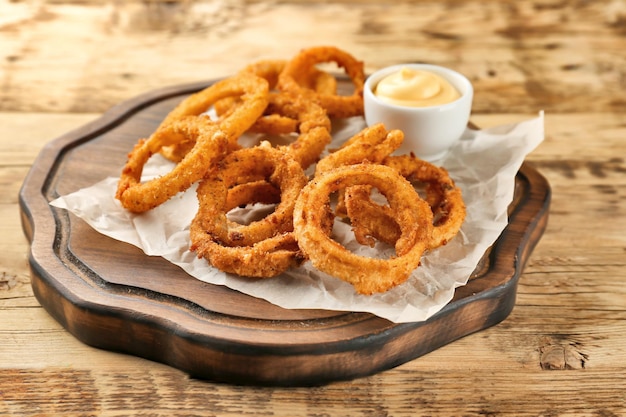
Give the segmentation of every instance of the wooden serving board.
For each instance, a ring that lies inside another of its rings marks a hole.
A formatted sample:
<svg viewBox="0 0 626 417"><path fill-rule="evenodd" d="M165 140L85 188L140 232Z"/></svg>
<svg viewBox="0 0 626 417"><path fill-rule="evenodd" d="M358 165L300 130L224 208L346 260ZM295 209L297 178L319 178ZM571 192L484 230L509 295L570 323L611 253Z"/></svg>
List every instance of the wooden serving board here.
<svg viewBox="0 0 626 417"><path fill-rule="evenodd" d="M515 198L510 207L510 223L490 251L486 253L467 285L457 289L454 299L438 313L425 322L396 324L370 314L316 310L287 310L227 288L200 282L160 257L149 257L135 247L101 235L75 216L48 204L56 197L89 186L107 176L117 176L137 138L148 135L169 111L186 96L210 84L205 82L157 90L120 104L95 121L61 137L46 146L36 160L20 191L20 203L23 228L31 244L30 261L34 294L45 309L72 334L84 343L104 349L126 353L168 364L187 372L193 377L240 384L277 385L315 385L369 375L407 362L464 336L491 326L506 318L514 306L518 278L530 254L546 227L551 190L545 178L527 164L523 165L516 178Z"/></svg>

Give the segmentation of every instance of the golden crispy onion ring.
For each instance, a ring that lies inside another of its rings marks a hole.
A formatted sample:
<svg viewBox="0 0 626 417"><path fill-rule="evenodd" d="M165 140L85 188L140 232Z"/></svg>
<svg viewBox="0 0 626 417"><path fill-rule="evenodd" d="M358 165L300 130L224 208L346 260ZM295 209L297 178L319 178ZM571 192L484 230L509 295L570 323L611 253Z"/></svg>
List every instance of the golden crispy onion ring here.
<svg viewBox="0 0 626 417"><path fill-rule="evenodd" d="M434 228L428 248L432 249L444 245L457 235L464 221L466 214L466 209L461 192L444 168L436 166L413 155L401 155L387 157L382 163L397 171L410 182L425 184L426 199L433 213ZM371 246L374 238L392 245L400 236L400 229L388 207L379 205L371 200L369 189L362 187L356 187L347 191L344 200L347 214L350 218L357 241Z"/></svg>
<svg viewBox="0 0 626 417"><path fill-rule="evenodd" d="M426 184L427 201L431 207L434 214L434 227L431 248L444 245L458 233L465 219L466 213L466 207L463 200L461 189L457 187L445 168L436 166L413 155L401 155L386 158L382 163L395 169L404 177L411 182L421 182Z"/></svg>
<svg viewBox="0 0 626 417"><path fill-rule="evenodd" d="M289 61L279 76L277 88L282 91L288 91L300 95L304 95L318 102L327 112L330 117L342 118L363 115L363 93L365 77L363 63L348 53L338 48L329 46L321 46L304 49ZM354 87L352 94L348 96L318 92L307 86L307 76L317 64L335 62L339 67L343 68L350 78Z"/></svg>
<svg viewBox="0 0 626 417"><path fill-rule="evenodd" d="M349 219L356 240L361 244L373 247L377 240L391 245L395 245L401 233L400 227L394 218L393 210L388 205L380 205L371 200L371 194L372 188L369 186L354 186L346 189L340 201L344 204L337 210L339 215Z"/></svg>
<svg viewBox="0 0 626 417"><path fill-rule="evenodd" d="M264 180L255 181L241 184L231 187L228 192L225 210L228 212L237 207L244 207L250 204L260 203L263 204L276 204L280 202L281 190L274 185Z"/></svg>
<svg viewBox="0 0 626 417"><path fill-rule="evenodd" d="M196 143L198 134L193 131L198 128L193 125L200 124L206 127L214 124L216 131L219 127L216 122L211 119L208 115L193 116L185 116L167 123L161 123L153 135L151 139L158 143L159 139L164 144L159 151L161 155L173 162L179 162L192 150Z"/></svg>
<svg viewBox="0 0 626 417"><path fill-rule="evenodd" d="M266 124L263 128L268 130L263 133L272 134L271 120L268 118L272 116L287 117L292 120L296 121L296 127L289 133L297 133L297 138L287 146L281 147L289 152L301 165L305 169L317 161L322 152L331 140L331 122L323 109L314 102L297 97L292 97L287 94L276 94L271 96L268 108L272 115L258 120L265 120Z"/></svg>
<svg viewBox="0 0 626 417"><path fill-rule="evenodd" d="M169 113L160 126L162 126L186 116L197 116L205 112L219 100L230 97L240 97L241 103L233 112L219 121L220 128L228 137L230 141L234 141L251 127L255 121L262 115L268 103L269 86L266 80L253 74L243 73L235 76L223 79L196 93L183 100L176 108Z"/></svg>
<svg viewBox="0 0 626 417"><path fill-rule="evenodd" d="M209 238L201 236L202 232L195 230L199 226L192 224L192 243L191 250L196 252L198 256L204 258L213 266L224 272L231 273L246 277L267 278L276 276L290 268L299 266L305 259L300 250L295 239L293 232L284 233L259 242L251 246L245 246L229 247Z"/></svg>
<svg viewBox="0 0 626 417"><path fill-rule="evenodd" d="M373 163L379 163L385 158L395 151L402 143L404 136L402 131L398 130L387 131L383 124L379 123L365 128L349 139L338 149L326 156L317 163L316 168L315 175L319 175L324 172L339 166L357 164L365 161Z"/></svg>
<svg viewBox="0 0 626 417"><path fill-rule="evenodd" d="M331 140L331 123L324 109L313 101L287 93L270 93L269 102L262 116L256 120L249 130L251 132L272 135L280 135L298 133L298 137L288 148L295 158L305 169L319 159L319 155ZM276 61L259 61L243 69L241 73L249 73L267 79L270 89L274 87L286 61ZM336 79L331 75L312 68L306 78L308 85L319 89L323 92L334 92L336 85ZM228 100L221 100L215 104L218 114L226 115L231 113L238 106L236 98L232 97Z"/></svg>
<svg viewBox="0 0 626 417"><path fill-rule="evenodd" d="M241 149L230 154L222 164L223 168L216 170L200 183L197 190L199 209L190 226L191 249L215 267L223 271L249 277L273 277L292 267L300 265L304 259L292 231L292 216L296 198L307 180L301 167L290 155L264 142L257 147ZM273 190L280 190L279 201L275 211L262 219L246 225L241 225L227 219L227 212L234 207L249 203L260 202L272 203L278 200Z"/></svg>
<svg viewBox="0 0 626 417"><path fill-rule="evenodd" d="M419 265L421 257L428 244L432 231L432 213L427 203L419 197L412 185L395 170L389 167L375 164L364 163L339 167L323 173L305 186L297 200L294 211L294 230L299 246L317 269L348 282L361 294L371 294L385 291L405 281ZM330 194L341 189L362 185L376 187L387 199L401 230L401 235L395 244L396 256L389 259L368 258L354 254L332 239L328 231L324 229L324 223L330 214Z"/></svg>
<svg viewBox="0 0 626 417"><path fill-rule="evenodd" d="M272 134L277 135L290 133L296 131L298 124L298 118L292 118L287 115L276 114L269 108L255 123L250 129L251 132ZM247 66L239 72L253 74L262 78L268 82L270 91L275 88L280 74L288 61L283 60L261 60ZM303 79L307 87L321 94L336 94L337 80L331 74L321 71L315 68L311 68L307 74L303 74ZM217 114L221 116L229 114L239 101L235 96L218 101L214 106ZM278 93L270 93L270 102L272 96Z"/></svg>
<svg viewBox="0 0 626 417"><path fill-rule="evenodd" d="M401 145L404 138L403 132L398 130L387 131L383 124L379 123L365 128L344 142L341 147L328 155L318 162L316 167L315 176L320 175L324 172L339 166L356 164L364 162L379 163L385 158L395 151ZM340 190L338 194L337 203L335 211L336 215L342 217L347 217L344 194L348 190ZM363 244L366 239L362 237L363 233L368 229L358 228L355 231L358 241ZM366 187L368 194L371 187Z"/></svg>
<svg viewBox="0 0 626 417"><path fill-rule="evenodd" d="M219 165L219 169L215 169L205 177L198 187L199 208L195 219L196 243L199 237L211 240L227 246L250 246L261 241L293 230L292 218L295 201L301 190L308 181L300 165L288 154L276 148L272 148L268 142L263 142L258 146L237 150L228 155ZM280 201L272 213L261 219L245 225L229 220L226 215L234 203L243 204L243 200L232 195L229 203L229 191L242 184L259 182L266 181L280 190Z"/></svg>
<svg viewBox="0 0 626 417"><path fill-rule="evenodd" d="M124 207L133 212L144 212L161 204L179 192L184 191L201 179L210 168L229 151L235 147L237 138L250 127L267 106L268 87L266 80L252 75L246 75L222 80L189 97L171 111L150 138L140 140L129 154L118 184L116 195ZM190 143L194 144L172 171L158 178L142 183L141 178L144 166L153 154L161 151L164 147ZM243 96L243 104L228 117L217 124L201 113L216 100L234 95Z"/></svg>
<svg viewBox="0 0 626 417"><path fill-rule="evenodd" d="M204 176L207 170L223 157L228 151L228 137L213 123L198 119L191 122L186 118L168 124L156 134L147 139L140 140L129 154L127 161L122 171L116 192L116 197L128 211L139 213L147 211L163 203L176 194L185 190ZM158 152L165 146L189 140L185 138L193 138L195 145L181 161L169 172L160 177L142 183L141 178L144 166L153 154Z"/></svg>
<svg viewBox="0 0 626 417"><path fill-rule="evenodd" d="M267 106L269 98L269 86L266 80L253 74L246 73L223 79L188 97L175 107L160 124L154 135L158 135L167 130L167 125L182 118L207 117L204 113L219 101L232 98L238 100L240 104L218 120L216 122L227 136L229 142L232 149L238 148L237 139L253 125L256 120L260 117ZM190 137L185 140L176 142L163 147L160 154L175 162L179 162L193 147L195 143L194 137Z"/></svg>

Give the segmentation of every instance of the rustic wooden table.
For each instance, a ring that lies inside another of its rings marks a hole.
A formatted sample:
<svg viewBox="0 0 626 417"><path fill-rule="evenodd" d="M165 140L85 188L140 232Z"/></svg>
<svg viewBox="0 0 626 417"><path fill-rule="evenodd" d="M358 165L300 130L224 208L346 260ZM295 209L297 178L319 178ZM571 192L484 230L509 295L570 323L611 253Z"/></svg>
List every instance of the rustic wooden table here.
<svg viewBox="0 0 626 417"><path fill-rule="evenodd" d="M124 415L414 416L418 415L611 416L626 415L626 139L626 2L622 0L583 2L545 0L512 2L502 1L304 1L42 1L0 1L0 180L2 184L0 266L0 415L30 416L65 415L119 416ZM551 183L553 195L548 227L520 278L515 309L502 323L464 338L396 368L368 377L311 388L241 387L192 379L182 371L143 359L88 347L64 330L38 303L30 286L29 245L20 223L17 192L43 146L58 136L91 121L118 102L161 87L222 77L261 57L287 58L304 46L334 44L364 60L369 71L398 62L426 61L456 68L470 78L476 88L472 122L484 127L525 120L545 110L546 139L527 159Z"/></svg>

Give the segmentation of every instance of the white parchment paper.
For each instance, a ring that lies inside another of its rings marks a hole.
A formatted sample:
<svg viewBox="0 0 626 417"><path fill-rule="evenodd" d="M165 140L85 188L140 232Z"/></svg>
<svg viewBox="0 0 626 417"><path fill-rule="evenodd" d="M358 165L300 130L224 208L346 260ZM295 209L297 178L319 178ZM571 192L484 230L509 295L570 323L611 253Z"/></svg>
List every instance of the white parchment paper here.
<svg viewBox="0 0 626 417"><path fill-rule="evenodd" d="M215 285L223 285L289 309L325 309L346 311L369 312L397 323L421 321L433 315L450 301L456 288L465 284L485 252L499 236L508 223L507 209L513 197L516 174L527 155L544 140L543 112L538 117L519 123L481 130L468 129L455 147L441 160L434 163L444 166L461 189L467 208L467 216L459 234L445 246L425 254L419 267L405 283L385 293L368 296L356 294L351 285L315 270L309 262L278 277L267 279L251 279L223 273L189 251L189 226L197 210L197 202L194 188L180 194L152 211L138 215L127 212L114 197L118 178L106 178L90 187L82 189L52 201L51 205L68 210L83 220L100 233L137 246L150 256L160 256L177 265L193 277ZM364 121L354 118L344 123L334 131L332 148L363 128ZM154 156L144 169L144 179L160 175L172 169L171 162ZM348 229L338 235L346 237L345 245L350 245L348 224L343 226Z"/></svg>

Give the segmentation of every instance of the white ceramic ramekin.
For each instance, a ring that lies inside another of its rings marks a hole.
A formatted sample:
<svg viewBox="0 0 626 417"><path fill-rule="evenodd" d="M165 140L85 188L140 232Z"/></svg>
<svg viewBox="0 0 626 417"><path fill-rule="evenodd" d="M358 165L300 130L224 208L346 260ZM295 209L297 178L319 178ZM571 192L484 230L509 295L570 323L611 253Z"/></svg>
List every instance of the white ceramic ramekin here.
<svg viewBox="0 0 626 417"><path fill-rule="evenodd" d="M473 86L467 78L458 72L440 66L424 64L399 64L379 70L368 77L365 83L364 94L364 107L366 124L371 125L382 122L388 130L397 129L404 131L405 138L402 147L395 153L407 153L412 152L417 156L428 161L435 161L443 157L453 144L460 139L468 124L471 111L473 96ZM409 68L433 72L441 76L454 86L459 92L461 96L456 100L449 103L427 107L408 107L387 103L379 99L374 93L376 85L384 77L403 68Z"/></svg>

